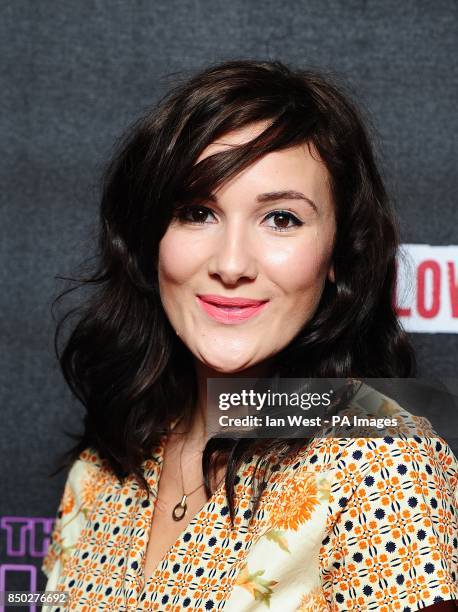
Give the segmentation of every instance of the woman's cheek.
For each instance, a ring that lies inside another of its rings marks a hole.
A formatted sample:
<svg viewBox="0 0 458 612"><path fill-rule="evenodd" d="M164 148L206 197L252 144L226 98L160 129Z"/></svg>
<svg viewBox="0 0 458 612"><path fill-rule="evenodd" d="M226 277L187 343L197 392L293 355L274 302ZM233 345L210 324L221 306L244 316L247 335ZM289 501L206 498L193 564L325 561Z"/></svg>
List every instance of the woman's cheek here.
<svg viewBox="0 0 458 612"><path fill-rule="evenodd" d="M266 265L270 271L271 278L275 279L276 283L286 291L295 291L299 289L305 289L318 282L323 274L325 259L320 251L316 247L316 245L310 245L306 247L286 249L275 252L271 251L266 261Z"/></svg>
<svg viewBox="0 0 458 612"><path fill-rule="evenodd" d="M196 249L195 244L195 240L190 241L183 232L168 230L160 243L159 254L159 274L165 282L171 282L181 284L190 278L194 272L197 263L195 260Z"/></svg>

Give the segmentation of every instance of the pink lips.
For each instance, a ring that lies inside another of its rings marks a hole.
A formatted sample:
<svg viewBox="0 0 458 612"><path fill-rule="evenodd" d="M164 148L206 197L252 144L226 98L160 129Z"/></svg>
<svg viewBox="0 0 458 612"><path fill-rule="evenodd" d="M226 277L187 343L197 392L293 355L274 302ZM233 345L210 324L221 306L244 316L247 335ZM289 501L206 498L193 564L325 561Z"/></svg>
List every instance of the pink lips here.
<svg viewBox="0 0 458 612"><path fill-rule="evenodd" d="M268 300L257 300L246 298L227 298L213 294L197 295L198 301L207 314L217 321L226 324L234 324L248 320L263 310L268 305Z"/></svg>

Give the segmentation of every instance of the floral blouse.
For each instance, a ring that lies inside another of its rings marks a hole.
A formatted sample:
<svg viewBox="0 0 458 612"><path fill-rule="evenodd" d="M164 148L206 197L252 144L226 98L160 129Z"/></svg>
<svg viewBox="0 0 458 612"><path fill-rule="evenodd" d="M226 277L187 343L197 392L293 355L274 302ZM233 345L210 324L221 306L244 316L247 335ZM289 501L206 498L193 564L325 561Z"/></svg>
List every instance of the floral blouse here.
<svg viewBox="0 0 458 612"><path fill-rule="evenodd" d="M224 482L185 528L145 583L143 567L151 522L154 518L154 495L149 501L133 476L121 485L95 450L87 448L71 467L60 504L51 540L42 568L48 577L46 589L69 592L66 605L42 608L46 611L186 611L223 610L227 612L316 612L321 610L342 611L414 611L442 600L458 599L458 461L445 441L436 435L427 420L411 415L390 399L365 384L357 395L376 416L396 415L405 422L415 420L419 435L376 438L314 438L296 457L279 461L249 528L252 489L250 481L256 458L240 467L236 480L236 529L231 529ZM166 438L162 438L152 457L143 463L144 474L156 495Z"/></svg>

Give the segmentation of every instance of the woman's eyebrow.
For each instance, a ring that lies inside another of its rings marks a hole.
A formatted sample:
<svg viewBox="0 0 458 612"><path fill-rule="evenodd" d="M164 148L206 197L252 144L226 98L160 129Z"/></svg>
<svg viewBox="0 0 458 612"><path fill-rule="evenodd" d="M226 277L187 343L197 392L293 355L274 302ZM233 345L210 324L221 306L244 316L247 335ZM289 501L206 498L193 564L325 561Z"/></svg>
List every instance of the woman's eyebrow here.
<svg viewBox="0 0 458 612"><path fill-rule="evenodd" d="M295 200L300 199L306 202L318 213L318 208L314 201L309 198L302 193L297 191L291 190L284 190L282 191L277 191L260 194L256 198L258 202L267 202L285 199Z"/></svg>
<svg viewBox="0 0 458 612"><path fill-rule="evenodd" d="M307 202L318 214L318 208L314 201L309 198L302 193L294 190L284 190L280 191L267 192L260 194L256 197L256 201L262 203L280 200L284 199L287 200L295 200L299 199ZM208 199L216 203L217 199L214 194L211 194Z"/></svg>

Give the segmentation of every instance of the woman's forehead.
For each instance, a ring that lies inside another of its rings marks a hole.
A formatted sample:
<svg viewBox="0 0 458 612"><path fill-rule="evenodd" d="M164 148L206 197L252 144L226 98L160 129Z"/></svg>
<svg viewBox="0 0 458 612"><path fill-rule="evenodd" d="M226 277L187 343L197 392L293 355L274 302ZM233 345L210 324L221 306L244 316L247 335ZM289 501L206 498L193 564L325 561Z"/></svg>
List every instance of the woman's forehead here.
<svg viewBox="0 0 458 612"><path fill-rule="evenodd" d="M258 136L269 126L270 122L268 121L259 121L229 132L223 135L206 147L201 153L196 161L198 163L207 157L231 147L242 145L252 140Z"/></svg>
<svg viewBox="0 0 458 612"><path fill-rule="evenodd" d="M270 125L271 121L259 121L229 132L221 136L216 140L209 144L199 155L195 163L197 164L210 156L233 147L239 146L251 141L257 137ZM309 154L315 161L324 164L316 148L312 142L306 141L299 145L294 145L290 148L302 148L308 158Z"/></svg>
<svg viewBox="0 0 458 612"><path fill-rule="evenodd" d="M263 192L283 192L288 191L305 192L310 199L317 199L322 201L331 200L329 172L311 143L306 142L283 149L270 151L256 160L217 188L213 194L207 194L207 198L212 199L218 194L231 193L241 188L247 198L251 195ZM207 157L234 146L238 146L249 139L247 131L236 133L230 133L208 146L201 155L199 161ZM252 127L250 134L256 134ZM233 186L238 186L234 191Z"/></svg>

